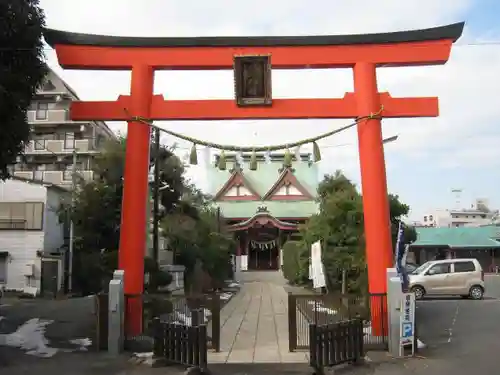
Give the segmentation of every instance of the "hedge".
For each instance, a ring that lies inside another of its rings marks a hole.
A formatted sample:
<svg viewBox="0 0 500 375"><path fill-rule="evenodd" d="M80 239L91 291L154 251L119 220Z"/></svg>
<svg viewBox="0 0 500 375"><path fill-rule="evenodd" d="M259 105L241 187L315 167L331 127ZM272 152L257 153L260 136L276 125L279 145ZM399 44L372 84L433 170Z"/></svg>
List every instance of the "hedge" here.
<svg viewBox="0 0 500 375"><path fill-rule="evenodd" d="M287 241L283 247L283 275L290 283L295 284L302 282L301 277L302 269L304 266L301 257L303 250L299 241Z"/></svg>

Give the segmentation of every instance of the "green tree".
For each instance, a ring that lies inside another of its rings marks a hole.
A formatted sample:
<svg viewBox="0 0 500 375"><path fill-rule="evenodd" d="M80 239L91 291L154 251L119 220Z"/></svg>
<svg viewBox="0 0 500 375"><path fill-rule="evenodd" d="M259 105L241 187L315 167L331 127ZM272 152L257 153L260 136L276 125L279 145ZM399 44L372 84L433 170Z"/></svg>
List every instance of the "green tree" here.
<svg viewBox="0 0 500 375"><path fill-rule="evenodd" d="M303 250L299 260L300 268L295 282L305 284L309 282L308 277L309 251L310 245L318 240L322 240L323 248L323 260L329 291L337 291L341 289L343 279L342 275L345 271L348 292L361 293L365 291L367 281L365 257L364 223L362 197L354 184L341 172L337 171L334 175L326 175L318 188L319 213L311 217L300 229L302 237L301 245ZM392 226L393 241L395 245L399 221L409 213L409 206L401 202L398 196L389 194L390 218ZM416 234L412 227L408 227L405 233L405 242L411 242L415 240Z"/></svg>
<svg viewBox="0 0 500 375"><path fill-rule="evenodd" d="M42 34L45 23L44 14L37 0L1 0L0 5L0 134L0 180L9 177L8 165L15 163L17 155L21 153L30 135L30 129L26 117L26 112L39 86L48 72L44 60Z"/></svg>
<svg viewBox="0 0 500 375"><path fill-rule="evenodd" d="M230 255L235 251L235 243L230 233L225 232L221 217L216 208L211 205L210 197L204 195L193 186L189 186L185 195L178 206L177 212L166 215L162 222L162 228L170 246L174 250L176 263L186 266L185 283L188 290L203 289L211 289L220 287L224 280L231 276ZM194 285L208 279L196 274L198 263L211 283L202 282L205 285Z"/></svg>
<svg viewBox="0 0 500 375"><path fill-rule="evenodd" d="M94 172L99 176L95 181L87 182L80 180L75 195L74 207L71 215L74 225L74 259L73 278L75 287L79 289L85 294L95 293L103 289L112 275L113 271L117 268L121 218L121 208L123 188L123 177L125 158L125 137L107 142L102 154L95 158ZM161 163L160 179L162 184L168 184L170 188L162 190L161 202L167 209L164 214L174 209L184 191L179 188L183 186L183 167L177 157L168 149L162 148L163 157ZM165 281L164 276L159 272L158 267L153 265L149 259L145 264L145 272L150 274L151 285L158 285L161 279ZM67 213L69 209L68 205L62 208L62 214Z"/></svg>
<svg viewBox="0 0 500 375"><path fill-rule="evenodd" d="M362 198L354 184L338 170L333 176L329 175L325 176L318 189L319 213L311 217L307 224L301 228L304 247L308 249L316 240L322 240L323 248L323 260L328 287L332 291L341 289L342 277L343 270L347 270L348 290L352 292L357 292L361 289L359 273L364 269L364 244ZM305 272L305 267L303 267L303 277Z"/></svg>

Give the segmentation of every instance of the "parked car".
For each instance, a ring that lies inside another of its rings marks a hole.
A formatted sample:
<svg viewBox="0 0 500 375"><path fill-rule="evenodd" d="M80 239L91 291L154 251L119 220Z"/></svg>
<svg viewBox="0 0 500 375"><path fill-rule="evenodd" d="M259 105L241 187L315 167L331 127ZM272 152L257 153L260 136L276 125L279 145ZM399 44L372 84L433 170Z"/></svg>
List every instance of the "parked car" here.
<svg viewBox="0 0 500 375"><path fill-rule="evenodd" d="M417 264L411 263L407 263L405 264L406 272L409 274L413 273L419 266Z"/></svg>
<svg viewBox="0 0 500 375"><path fill-rule="evenodd" d="M444 260L436 260L427 262L417 268L409 275L410 289L415 295L415 299L421 299L429 295L459 295L463 297L478 300L483 298L485 292L484 273L480 264L477 259L448 259Z"/></svg>

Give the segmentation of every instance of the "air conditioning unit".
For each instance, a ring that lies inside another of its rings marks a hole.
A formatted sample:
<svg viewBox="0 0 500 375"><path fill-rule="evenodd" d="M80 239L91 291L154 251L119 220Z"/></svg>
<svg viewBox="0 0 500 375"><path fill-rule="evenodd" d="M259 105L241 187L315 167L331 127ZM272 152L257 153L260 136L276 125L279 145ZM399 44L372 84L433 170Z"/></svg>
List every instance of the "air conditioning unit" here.
<svg viewBox="0 0 500 375"><path fill-rule="evenodd" d="M33 264L30 263L25 265L24 274L24 276L29 277L35 276L34 275L34 264Z"/></svg>

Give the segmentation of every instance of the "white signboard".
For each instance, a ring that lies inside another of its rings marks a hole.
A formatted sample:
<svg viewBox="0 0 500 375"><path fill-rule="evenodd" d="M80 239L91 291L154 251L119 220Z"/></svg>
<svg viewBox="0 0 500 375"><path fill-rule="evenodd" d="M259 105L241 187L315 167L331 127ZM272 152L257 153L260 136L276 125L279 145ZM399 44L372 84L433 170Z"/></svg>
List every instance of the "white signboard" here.
<svg viewBox="0 0 500 375"><path fill-rule="evenodd" d="M414 346L415 340L415 295L412 293L403 293L402 296L401 306L400 327L400 354L403 355L403 350L405 346L411 345L413 354L415 350Z"/></svg>
<svg viewBox="0 0 500 375"><path fill-rule="evenodd" d="M321 250L321 241L318 241L311 245L311 269L313 285L313 288L321 288L326 286L326 282L324 273L323 268Z"/></svg>
<svg viewBox="0 0 500 375"><path fill-rule="evenodd" d="M246 255L241 255L241 271L248 271L248 256Z"/></svg>

